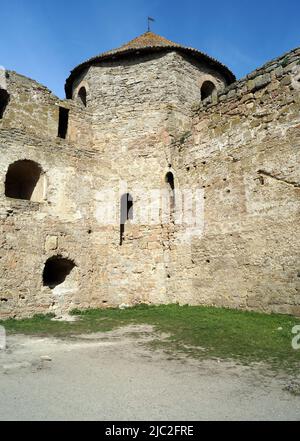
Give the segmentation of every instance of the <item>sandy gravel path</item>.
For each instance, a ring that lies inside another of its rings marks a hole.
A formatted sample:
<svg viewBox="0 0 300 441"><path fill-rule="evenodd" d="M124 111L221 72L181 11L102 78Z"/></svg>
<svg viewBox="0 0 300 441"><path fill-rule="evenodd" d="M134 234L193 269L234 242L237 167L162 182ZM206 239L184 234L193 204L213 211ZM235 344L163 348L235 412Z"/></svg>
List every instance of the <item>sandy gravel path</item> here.
<svg viewBox="0 0 300 441"><path fill-rule="evenodd" d="M243 367L234 363L171 358L164 353L147 349L144 343L153 337L152 328L131 326L113 332L88 335L66 339L28 337L20 335L8 337L8 349L0 352L0 420L265 420L300 420L300 398L284 390L290 379L273 375L264 371L261 366L251 367Z"/></svg>

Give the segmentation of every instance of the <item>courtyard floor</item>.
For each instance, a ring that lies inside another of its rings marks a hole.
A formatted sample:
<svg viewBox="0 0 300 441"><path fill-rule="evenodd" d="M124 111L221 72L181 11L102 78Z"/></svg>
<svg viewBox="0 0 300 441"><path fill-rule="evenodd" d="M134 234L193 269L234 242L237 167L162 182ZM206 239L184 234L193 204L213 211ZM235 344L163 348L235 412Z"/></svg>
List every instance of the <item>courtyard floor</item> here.
<svg viewBox="0 0 300 441"><path fill-rule="evenodd" d="M191 357L184 353L151 347L152 342L165 339L167 335L161 334L151 325L129 324L123 327L103 332L65 336L39 336L12 334L7 337L7 349L0 352L0 420L275 420L300 420L300 396L291 392L293 382L299 381L300 372L291 374L268 369L264 362L256 362L248 365L229 359Z"/></svg>

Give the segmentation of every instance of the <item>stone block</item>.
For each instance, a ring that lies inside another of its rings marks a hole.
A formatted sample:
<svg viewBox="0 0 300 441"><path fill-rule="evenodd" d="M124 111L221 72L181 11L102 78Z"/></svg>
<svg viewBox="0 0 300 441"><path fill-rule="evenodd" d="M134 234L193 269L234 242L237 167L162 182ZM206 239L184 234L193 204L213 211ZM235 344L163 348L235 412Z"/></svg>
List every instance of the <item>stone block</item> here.
<svg viewBox="0 0 300 441"><path fill-rule="evenodd" d="M56 236L47 236L45 242L45 251L50 252L48 251L56 250L58 246L58 237Z"/></svg>

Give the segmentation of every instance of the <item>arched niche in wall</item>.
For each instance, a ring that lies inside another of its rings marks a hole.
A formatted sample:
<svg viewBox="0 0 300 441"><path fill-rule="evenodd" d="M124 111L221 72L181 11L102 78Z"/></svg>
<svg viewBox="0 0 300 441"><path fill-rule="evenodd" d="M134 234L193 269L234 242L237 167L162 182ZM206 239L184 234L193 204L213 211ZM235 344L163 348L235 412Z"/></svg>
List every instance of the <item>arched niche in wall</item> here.
<svg viewBox="0 0 300 441"><path fill-rule="evenodd" d="M217 90L215 83L209 80L206 80L202 83L201 88L201 99L202 101L209 97L213 95Z"/></svg>
<svg viewBox="0 0 300 441"><path fill-rule="evenodd" d="M46 177L40 165L32 160L23 159L25 160L19 160L9 165L6 175L5 184L5 196L10 198L28 200L35 202L41 202L45 199L46 183Z"/></svg>
<svg viewBox="0 0 300 441"><path fill-rule="evenodd" d="M0 88L0 119L2 119L4 115L4 113L7 107L9 100L9 93L4 89Z"/></svg>
<svg viewBox="0 0 300 441"><path fill-rule="evenodd" d="M57 256L53 256L46 261L43 272L43 285L53 289L57 286L63 283L67 277L72 271L76 265L72 260L63 257L59 255L55 255Z"/></svg>
<svg viewBox="0 0 300 441"><path fill-rule="evenodd" d="M173 220L174 216L175 206L175 185L174 174L170 171L166 173L165 178L165 186L167 190L168 196L168 204L169 216L170 220Z"/></svg>
<svg viewBox="0 0 300 441"><path fill-rule="evenodd" d="M170 196L172 199L172 203L174 206L175 202L175 189L174 176L172 172L168 172L165 177L165 181L167 189L168 189Z"/></svg>
<svg viewBox="0 0 300 441"><path fill-rule="evenodd" d="M86 107L87 107L87 90L85 86L81 86L78 91L77 95L77 99L81 106Z"/></svg>

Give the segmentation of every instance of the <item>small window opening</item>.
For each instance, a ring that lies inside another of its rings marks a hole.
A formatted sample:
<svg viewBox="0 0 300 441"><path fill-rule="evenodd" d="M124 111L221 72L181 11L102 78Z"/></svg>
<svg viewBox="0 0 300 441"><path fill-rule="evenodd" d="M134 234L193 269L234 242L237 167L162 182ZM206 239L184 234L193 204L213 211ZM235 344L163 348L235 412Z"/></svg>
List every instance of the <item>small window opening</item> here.
<svg viewBox="0 0 300 441"><path fill-rule="evenodd" d="M9 96L8 92L4 89L0 89L0 119L2 119L7 106L9 101Z"/></svg>
<svg viewBox="0 0 300 441"><path fill-rule="evenodd" d="M30 160L19 160L10 165L6 174L5 187L5 196L11 198L29 200L35 202L40 202L44 199L45 185L45 177L39 164Z"/></svg>
<svg viewBox="0 0 300 441"><path fill-rule="evenodd" d="M76 265L72 260L67 259L60 256L53 256L46 261L43 273L43 285L48 287L52 289L64 282L66 278L71 272Z"/></svg>
<svg viewBox="0 0 300 441"><path fill-rule="evenodd" d="M125 225L128 220L133 220L133 200L132 196L128 193L127 193L123 195L122 195L121 199L120 210L120 244L121 246L124 240L125 230Z"/></svg>
<svg viewBox="0 0 300 441"><path fill-rule="evenodd" d="M172 191L174 191L175 187L174 182L174 177L172 172L168 172L165 179L166 183L168 183Z"/></svg>
<svg viewBox="0 0 300 441"><path fill-rule="evenodd" d="M165 180L166 183L168 188L169 194L170 212L170 217L174 216L173 215L174 210L175 206L175 191L174 176L172 172L168 172L166 175Z"/></svg>
<svg viewBox="0 0 300 441"><path fill-rule="evenodd" d="M87 106L87 94L86 89L85 87L81 87L78 93L78 98L80 103L85 107Z"/></svg>
<svg viewBox="0 0 300 441"><path fill-rule="evenodd" d="M63 107L59 107L59 116L58 133L58 137L65 139L67 135L68 127L69 113L69 109L67 109Z"/></svg>
<svg viewBox="0 0 300 441"><path fill-rule="evenodd" d="M205 81L202 85L201 90L201 100L204 100L212 95L216 89L216 87L213 82L209 81Z"/></svg>

